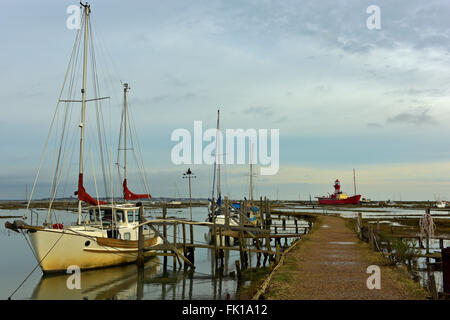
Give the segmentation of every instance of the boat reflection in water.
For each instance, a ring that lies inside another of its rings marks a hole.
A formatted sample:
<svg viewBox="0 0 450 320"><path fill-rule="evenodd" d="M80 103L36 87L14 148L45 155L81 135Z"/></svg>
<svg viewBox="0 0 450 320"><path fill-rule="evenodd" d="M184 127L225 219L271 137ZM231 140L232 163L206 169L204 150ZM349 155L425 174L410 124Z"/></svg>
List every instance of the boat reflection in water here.
<svg viewBox="0 0 450 320"><path fill-rule="evenodd" d="M142 298L142 293L144 280L156 276L162 268L159 260L156 256L147 261L140 271L135 264L84 271L80 272L81 284L81 289L68 289L67 285L68 279L74 274L67 274L43 275L40 281L34 290L31 299L44 300L80 300L84 299L93 300L116 299L131 299Z"/></svg>

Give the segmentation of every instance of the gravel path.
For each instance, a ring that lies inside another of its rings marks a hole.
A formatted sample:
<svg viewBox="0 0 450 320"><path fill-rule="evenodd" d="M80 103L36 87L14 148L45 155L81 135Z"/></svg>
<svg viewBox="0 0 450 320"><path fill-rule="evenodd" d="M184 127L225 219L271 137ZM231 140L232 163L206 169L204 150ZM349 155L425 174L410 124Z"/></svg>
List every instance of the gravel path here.
<svg viewBox="0 0 450 320"><path fill-rule="evenodd" d="M321 225L304 240L286 256L285 263L277 270L265 295L265 299L291 299L295 300L308 299L326 300L369 299L401 300L406 299L424 299L426 295L419 285L410 280L405 271L382 265L383 261L378 253L371 251L367 244L359 241L355 233L345 225L345 220L337 217L323 216L321 220ZM368 290L366 283L371 274L366 273L367 267L375 264L381 267L381 289Z"/></svg>

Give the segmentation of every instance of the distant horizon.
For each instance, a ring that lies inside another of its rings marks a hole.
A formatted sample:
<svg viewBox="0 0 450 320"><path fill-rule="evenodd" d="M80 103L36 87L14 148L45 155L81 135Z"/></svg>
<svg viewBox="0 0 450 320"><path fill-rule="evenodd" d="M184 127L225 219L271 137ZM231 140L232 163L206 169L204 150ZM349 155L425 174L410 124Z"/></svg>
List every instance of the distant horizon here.
<svg viewBox="0 0 450 320"><path fill-rule="evenodd" d="M331 193L334 179L340 178L345 193L353 194L353 171L355 167L357 193L374 201L387 200L421 201L450 200L450 109L450 54L450 1L438 0L425 3L419 0L378 1L381 22L378 26L370 25L371 15L366 11L373 1L350 0L342 3L330 0L280 1L226 1L188 2L177 0L166 3L154 1L134 1L132 5L124 7L121 1L91 2L91 36L96 58L89 57L86 93L87 98L110 97L98 103L89 104L86 115L85 188L93 197L121 192L121 182L116 173L122 167L117 159L124 81L130 85L128 100L141 159L130 157L129 179L130 189L137 193L147 192L138 169L144 167L144 177L153 196L188 194L187 182L181 176L190 166L197 178L192 181L192 197L207 198L212 192L213 166L206 164L175 164L171 156L177 142L170 139L177 129L194 135L196 121L202 121L203 129L217 127L217 111L220 107L220 129L279 130L279 169L276 174L254 176L254 194L282 200L315 197ZM4 47L0 52L0 95L4 117L0 121L2 152L0 156L0 199L16 199L24 196L26 184L31 192L78 29L68 28L68 5L79 5L78 1L60 1L32 2L20 0L2 3L1 33ZM80 132L80 105L76 102L68 104L61 103L33 197L42 198L51 195L53 186L57 186L57 196L72 195L77 187ZM237 199L249 198L249 155L243 165L222 165L222 194ZM77 69L68 80L61 99L81 99L81 71ZM99 85L97 89L91 69L94 59ZM204 137L200 150L205 150L210 142ZM67 135L62 141L63 149L58 149L61 132ZM97 137L97 121L102 131L102 140ZM259 161L254 172L268 166ZM55 168L65 172L61 175L52 175ZM249 153L249 141L244 148Z"/></svg>

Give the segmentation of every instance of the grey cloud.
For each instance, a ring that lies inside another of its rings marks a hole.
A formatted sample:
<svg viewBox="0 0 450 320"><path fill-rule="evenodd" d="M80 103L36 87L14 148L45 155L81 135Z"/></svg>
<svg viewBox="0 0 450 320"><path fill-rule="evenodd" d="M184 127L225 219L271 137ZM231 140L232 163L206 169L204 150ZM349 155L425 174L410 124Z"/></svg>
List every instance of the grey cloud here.
<svg viewBox="0 0 450 320"><path fill-rule="evenodd" d="M394 116L387 119L387 123L393 124L398 123L418 125L427 124L436 124L439 122L429 114L429 109L423 109L418 109L414 111L406 112L402 112Z"/></svg>
<svg viewBox="0 0 450 320"><path fill-rule="evenodd" d="M367 127L372 128L381 128L382 126L381 124L377 123L370 122L372 123L367 123Z"/></svg>
<svg viewBox="0 0 450 320"><path fill-rule="evenodd" d="M259 106L257 107L250 107L244 110L244 114L251 115L255 115L266 116L268 117L274 115L274 111L269 107Z"/></svg>
<svg viewBox="0 0 450 320"><path fill-rule="evenodd" d="M443 90L435 89L425 89L407 88L409 89L404 89L394 90L386 92L387 95L400 95L419 96L442 96L446 94Z"/></svg>

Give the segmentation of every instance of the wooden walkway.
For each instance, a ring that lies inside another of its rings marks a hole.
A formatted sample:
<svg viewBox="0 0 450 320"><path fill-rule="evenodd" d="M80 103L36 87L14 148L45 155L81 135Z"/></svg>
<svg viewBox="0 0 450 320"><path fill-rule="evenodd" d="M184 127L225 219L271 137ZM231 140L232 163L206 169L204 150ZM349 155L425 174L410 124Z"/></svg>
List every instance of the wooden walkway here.
<svg viewBox="0 0 450 320"><path fill-rule="evenodd" d="M425 291L416 283L410 280L406 273L384 265L379 253L371 251L368 245L358 240L356 234L345 225L345 220L337 217L323 216L319 227L312 232L304 242L287 254L284 264L276 271L268 288L264 295L265 299L288 299L299 300L304 299L333 300L362 299L366 300L377 299L397 300L410 299L424 299L426 295ZM365 273L369 265L379 265L381 269L381 289L368 290L366 282L371 274Z"/></svg>

